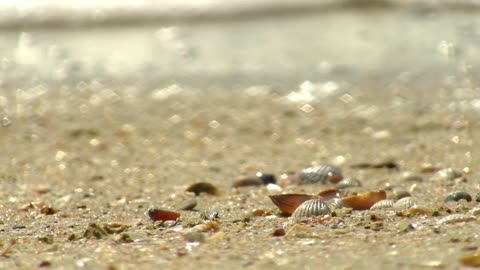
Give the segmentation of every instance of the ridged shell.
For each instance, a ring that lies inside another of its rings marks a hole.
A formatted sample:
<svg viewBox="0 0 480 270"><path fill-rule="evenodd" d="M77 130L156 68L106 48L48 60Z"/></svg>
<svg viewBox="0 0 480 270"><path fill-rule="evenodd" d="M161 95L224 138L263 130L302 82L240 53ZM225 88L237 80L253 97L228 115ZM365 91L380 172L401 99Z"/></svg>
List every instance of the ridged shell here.
<svg viewBox="0 0 480 270"><path fill-rule="evenodd" d="M447 168L438 171L432 176L432 180L437 181L452 181L463 176L463 174L457 171L452 168Z"/></svg>
<svg viewBox="0 0 480 270"><path fill-rule="evenodd" d="M327 202L327 205L332 209L339 209L348 207L344 204L344 203L342 199L338 198L335 198Z"/></svg>
<svg viewBox="0 0 480 270"><path fill-rule="evenodd" d="M331 214L331 211L327 204L324 200L320 199L313 199L306 201L299 206L292 215L292 217L296 220L303 218L315 216L322 216Z"/></svg>
<svg viewBox="0 0 480 270"><path fill-rule="evenodd" d="M306 184L322 183L323 184L329 181L335 183L343 179L342 173L340 168L330 165L325 164L303 169L299 176L300 179Z"/></svg>
<svg viewBox="0 0 480 270"><path fill-rule="evenodd" d="M464 222L475 220L475 216L463 214L453 214L439 220L439 223L443 224L447 223L451 223Z"/></svg>
<svg viewBox="0 0 480 270"><path fill-rule="evenodd" d="M362 186L361 182L358 179L354 178L346 178L337 183L336 186L339 189L344 189L354 187L358 187Z"/></svg>
<svg viewBox="0 0 480 270"><path fill-rule="evenodd" d="M400 212L407 210L417 205L417 202L411 197L404 197L396 202L393 207L395 211Z"/></svg>
<svg viewBox="0 0 480 270"><path fill-rule="evenodd" d="M385 199L387 200L382 200L374 204L370 209L371 210L389 209L393 208L394 205L394 201L389 199Z"/></svg>

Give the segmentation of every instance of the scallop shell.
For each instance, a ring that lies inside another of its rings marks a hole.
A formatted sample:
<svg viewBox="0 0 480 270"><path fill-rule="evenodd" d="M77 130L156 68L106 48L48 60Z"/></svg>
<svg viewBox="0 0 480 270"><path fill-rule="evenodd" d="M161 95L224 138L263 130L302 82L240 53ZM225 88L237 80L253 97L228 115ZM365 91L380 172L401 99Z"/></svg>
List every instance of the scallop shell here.
<svg viewBox="0 0 480 270"><path fill-rule="evenodd" d="M416 200L411 197L404 197L396 202L393 207L396 210L394 211L401 212L407 210L417 205L417 204Z"/></svg>
<svg viewBox="0 0 480 270"><path fill-rule="evenodd" d="M342 199L346 206L351 208L355 210L366 210L370 209L373 205L379 201L387 199L386 198L386 192L383 190L378 190L357 195L346 197Z"/></svg>
<svg viewBox="0 0 480 270"><path fill-rule="evenodd" d="M306 201L303 203L296 209L292 215L292 217L296 220L307 217L318 216L330 215L331 211L327 204L324 200L320 199L313 199Z"/></svg>
<svg viewBox="0 0 480 270"><path fill-rule="evenodd" d="M269 196L272 201L283 213L291 215L300 205L306 201L316 198L318 198L317 196L304 194L282 194L278 195L271 195Z"/></svg>
<svg viewBox="0 0 480 270"><path fill-rule="evenodd" d="M382 200L375 203L370 209L371 210L389 209L393 208L394 204L394 201L389 199L384 199L386 200Z"/></svg>
<svg viewBox="0 0 480 270"><path fill-rule="evenodd" d="M343 200L339 198L335 198L327 202L329 208L334 209L338 209L345 208L347 207L343 201Z"/></svg>
<svg viewBox="0 0 480 270"><path fill-rule="evenodd" d="M464 222L475 220L475 216L463 214L453 214L439 220L439 223L443 224L447 223L451 223Z"/></svg>
<svg viewBox="0 0 480 270"><path fill-rule="evenodd" d="M323 184L329 181L335 183L343 179L342 173L340 168L331 165L324 164L320 165L303 169L298 177L306 184L322 183Z"/></svg>
<svg viewBox="0 0 480 270"><path fill-rule="evenodd" d="M357 179L355 178L347 178L340 181L336 184L336 187L339 189L344 189L352 187L358 187L362 186L361 182Z"/></svg>

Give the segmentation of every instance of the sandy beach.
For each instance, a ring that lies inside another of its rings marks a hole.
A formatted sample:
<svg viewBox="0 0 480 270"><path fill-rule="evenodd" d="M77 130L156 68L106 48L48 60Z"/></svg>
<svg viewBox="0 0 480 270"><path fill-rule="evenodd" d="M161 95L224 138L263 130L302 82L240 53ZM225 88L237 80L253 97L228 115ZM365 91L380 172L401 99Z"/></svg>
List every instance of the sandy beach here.
<svg viewBox="0 0 480 270"><path fill-rule="evenodd" d="M95 90L84 89L75 93L52 90L40 98L9 103L17 112L2 128L1 204L2 256L0 263L1 269L32 269L46 264L53 269L124 269L139 268L256 269L263 268L404 269L423 268L458 269L463 265L458 258L478 248L478 217L470 221L450 224L438 223L443 218L456 212L465 214L479 205L476 201L442 202L450 192L461 190L473 195L479 192L477 164L478 111L448 108L420 109L396 108L388 98L379 104L353 95L347 103L344 96L333 96L318 104L309 105L285 102L286 97L274 92L243 91L204 96L200 92L191 91L160 99L158 93L127 96L97 85ZM399 191L409 191L411 195L433 210L438 210L438 216L420 215L402 216L388 210L379 212L380 221L371 221L372 211L354 211L343 216L332 217L322 224L312 221L296 227L288 217L282 217L267 195L286 193L315 193L335 185L288 185L279 190L258 186L232 189L233 180L240 175L252 176L258 171L273 173L279 178L283 173L296 173L309 166L322 163L337 164L346 176L359 178L363 186L346 189L351 193L385 189L389 198ZM195 211L180 211L181 217L177 224L155 225L145 212L151 207L161 207L174 210L196 198ZM440 168L453 168L465 174L465 181L435 180L432 173L421 173L427 164ZM185 189L194 182L210 182L222 192L219 196L186 194ZM215 228L199 233L200 241L188 242L193 227L207 222L214 211L218 213ZM353 169L352 164L393 160L400 169ZM121 227L121 233L87 234L90 225ZM288 234L278 237L272 236L273 231L283 227ZM417 176L413 181L405 177L405 172ZM9 249L10 240L17 240Z"/></svg>
<svg viewBox="0 0 480 270"><path fill-rule="evenodd" d="M313 269L461 269L480 265L480 225L479 142L480 92L478 88L478 36L480 24L476 15L461 10L395 9L381 6L371 10L353 7L325 12L276 16L272 14L210 20L156 22L72 27L24 27L14 19L1 30L0 84L0 269ZM258 172L274 174L280 183L306 168L322 164L339 166L344 178L356 178L362 185L342 188L343 197L382 189L393 202L408 193L420 208L371 210L333 209L330 215L297 221L283 214L268 196L293 193L312 194L337 186L333 183L260 185L232 188L237 177L255 178ZM148 209L167 209L181 216L176 221L155 222L148 216ZM194 183L211 183L218 191L215 195L185 191ZM459 177L441 174L455 171ZM455 200L445 202L456 191Z"/></svg>

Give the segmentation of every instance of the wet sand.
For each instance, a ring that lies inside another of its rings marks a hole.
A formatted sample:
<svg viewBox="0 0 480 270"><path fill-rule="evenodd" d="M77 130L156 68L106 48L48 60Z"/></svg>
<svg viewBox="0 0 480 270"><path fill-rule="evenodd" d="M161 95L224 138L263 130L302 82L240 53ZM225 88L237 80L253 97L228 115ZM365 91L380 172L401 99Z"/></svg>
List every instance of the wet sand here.
<svg viewBox="0 0 480 270"><path fill-rule="evenodd" d="M96 85L76 91L50 89L38 97L5 94L1 107L9 119L0 130L1 149L0 176L2 180L0 212L1 248L0 269L30 269L49 264L49 269L147 269L158 268L173 269L314 269L457 269L462 267L459 257L479 247L479 220L441 225L438 220L457 212L464 213L478 205L478 201L443 203L448 193L462 189L474 196L480 189L478 182L478 111L473 100L468 101L452 94L429 103L415 104L422 92L408 91L402 97L390 90L378 95L371 91L360 91L330 96L317 103L294 103L285 101L285 91L237 91L208 93L197 91L184 91L163 99L157 94L130 92ZM370 211L353 211L347 215L327 218L323 223L312 221L295 228L289 217L282 217L267 195L283 193L315 193L334 185L287 185L280 192L261 186L232 189L232 180L241 175L253 175L258 171L273 173L278 177L284 173L297 173L308 165L330 163L342 167L345 177L358 177L363 187L349 188L349 193L385 189L390 198L396 191L406 190L425 205L439 211L439 216L401 216L389 211L379 211L381 225L373 223ZM212 183L222 191L219 196L200 194L194 211L180 211L182 216L177 224L155 225L145 212L152 206L175 209L196 197L184 191L188 185L200 181ZM420 172L425 163L466 172L466 181L440 181L432 179L433 174ZM85 234L91 223L104 224L115 222L131 226L119 234ZM393 159L400 169L353 169L351 165L364 162L380 162ZM218 212L218 229L190 234L193 226L207 222L212 212ZM272 231L285 227L287 235L274 238ZM422 179L408 182L403 176L407 171ZM189 236L199 238L201 243L188 243ZM252 213L258 208L267 214L257 216ZM8 251L10 240L17 241Z"/></svg>

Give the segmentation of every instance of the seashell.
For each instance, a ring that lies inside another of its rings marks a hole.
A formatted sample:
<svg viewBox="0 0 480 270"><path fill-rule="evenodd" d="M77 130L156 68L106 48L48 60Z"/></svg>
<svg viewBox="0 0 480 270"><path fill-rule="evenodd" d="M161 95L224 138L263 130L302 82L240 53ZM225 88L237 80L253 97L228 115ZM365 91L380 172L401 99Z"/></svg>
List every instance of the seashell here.
<svg viewBox="0 0 480 270"><path fill-rule="evenodd" d="M257 171L256 176L264 185L272 184L276 184L276 177L272 174L260 172L258 172Z"/></svg>
<svg viewBox="0 0 480 270"><path fill-rule="evenodd" d="M311 199L306 201L299 206L294 212L291 216L296 220L303 218L315 216L322 216L331 214L331 211L326 202L322 199L314 198L316 199Z"/></svg>
<svg viewBox="0 0 480 270"><path fill-rule="evenodd" d="M189 186L186 190L188 192L192 192L197 196L201 193L206 193L212 195L219 195L220 193L218 189L213 185L209 183L205 182L198 182Z"/></svg>
<svg viewBox="0 0 480 270"><path fill-rule="evenodd" d="M263 185L263 182L260 180L256 178L240 177L242 178L238 178L233 181L232 187L236 188L240 187L255 186Z"/></svg>
<svg viewBox="0 0 480 270"><path fill-rule="evenodd" d="M406 197L411 197L411 195L408 191L402 190L398 191L394 191L393 194L395 200L399 200Z"/></svg>
<svg viewBox="0 0 480 270"><path fill-rule="evenodd" d="M340 181L336 184L336 187L339 189L344 189L354 187L358 187L362 186L361 182L358 179L354 178L347 178Z"/></svg>
<svg viewBox="0 0 480 270"><path fill-rule="evenodd" d="M410 172L407 172L403 174L401 178L402 178L403 181L410 182L422 182L423 180L423 178L421 176L414 174Z"/></svg>
<svg viewBox="0 0 480 270"><path fill-rule="evenodd" d="M304 194L283 194L279 195L271 195L269 196L272 201L283 213L291 215L301 204L308 200L309 200L313 199L318 197L317 196Z"/></svg>
<svg viewBox="0 0 480 270"><path fill-rule="evenodd" d="M176 220L180 217L180 213L172 211L162 209L158 209L152 208L148 210L148 214L150 218L154 221L167 221L171 220L175 221Z"/></svg>
<svg viewBox="0 0 480 270"><path fill-rule="evenodd" d="M415 205L407 210L407 213L411 215L432 215L432 210L429 208L425 206L421 205Z"/></svg>
<svg viewBox="0 0 480 270"><path fill-rule="evenodd" d="M417 202L411 197L404 197L396 202L393 207L395 211L400 212L407 210L417 205Z"/></svg>
<svg viewBox="0 0 480 270"><path fill-rule="evenodd" d="M320 192L317 195L321 197L325 200L327 201L335 198L339 198L341 197L340 194L341 191L338 189L333 188L331 189L327 189Z"/></svg>
<svg viewBox="0 0 480 270"><path fill-rule="evenodd" d="M387 209L393 208L394 202L394 201L389 199L385 199L377 202L370 208L370 210L374 210Z"/></svg>
<svg viewBox="0 0 480 270"><path fill-rule="evenodd" d="M308 184L320 183L324 184L328 181L334 183L338 182L343 179L342 173L340 168L330 165L323 164L316 166L307 168L302 170L298 177L302 180L303 183Z"/></svg>
<svg viewBox="0 0 480 270"><path fill-rule="evenodd" d="M439 223L443 224L450 223L465 222L475 220L475 216L463 214L453 214L439 220Z"/></svg>
<svg viewBox="0 0 480 270"><path fill-rule="evenodd" d="M470 266L480 266L480 252L478 251L476 252L464 255L458 259L465 265Z"/></svg>
<svg viewBox="0 0 480 270"><path fill-rule="evenodd" d="M464 191L456 191L451 193L445 198L445 202L452 201L457 201L457 202L463 199L469 202L472 201L472 196L468 193Z"/></svg>
<svg viewBox="0 0 480 270"><path fill-rule="evenodd" d="M383 190L378 190L357 195L346 197L342 199L346 206L351 208L355 210L367 210L371 208L376 202L387 199L386 198L386 192Z"/></svg>
<svg viewBox="0 0 480 270"><path fill-rule="evenodd" d="M431 179L435 181L452 181L463 176L463 174L457 171L452 168L447 168L438 171L433 175Z"/></svg>
<svg viewBox="0 0 480 270"><path fill-rule="evenodd" d="M345 208L347 207L343 201L343 200L339 198L335 198L327 202L328 206L332 209L338 209Z"/></svg>

